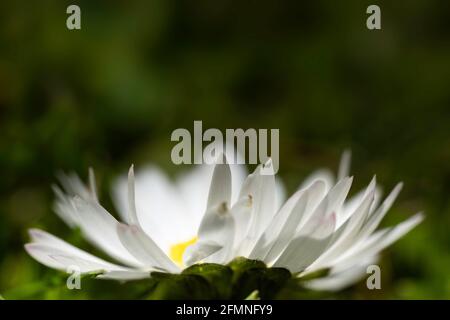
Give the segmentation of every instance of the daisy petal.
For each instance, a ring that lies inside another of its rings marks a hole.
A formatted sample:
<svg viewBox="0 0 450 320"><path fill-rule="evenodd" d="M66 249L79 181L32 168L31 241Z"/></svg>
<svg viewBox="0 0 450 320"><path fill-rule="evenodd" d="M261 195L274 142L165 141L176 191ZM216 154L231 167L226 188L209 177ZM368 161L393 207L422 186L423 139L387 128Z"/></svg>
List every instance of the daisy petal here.
<svg viewBox="0 0 450 320"><path fill-rule="evenodd" d="M251 218L251 214L253 209L253 199L251 195L243 197L233 205L231 211L234 221L235 228L233 246L234 244L234 251L236 255L241 255L239 249L244 239L247 234Z"/></svg>
<svg viewBox="0 0 450 320"><path fill-rule="evenodd" d="M307 288L312 290L325 291L337 291L342 290L350 286L358 281L367 275L366 271L368 266L375 263L379 259L376 257L370 257L367 259L359 262L358 264L346 269L337 272L332 270L330 274L322 278L314 279L306 282L302 285Z"/></svg>
<svg viewBox="0 0 450 320"><path fill-rule="evenodd" d="M104 273L97 276L96 278L100 279L113 280L129 281L130 280L139 280L143 279L150 278L150 272L148 271L137 271L133 270L127 271L118 270L120 271L113 270L115 271L108 271Z"/></svg>
<svg viewBox="0 0 450 320"><path fill-rule="evenodd" d="M388 196L379 208L370 216L368 220L365 224L360 233L360 237L364 238L372 233L378 226L384 217L387 212L391 207L401 190L403 185L404 184L400 183L396 185L396 186Z"/></svg>
<svg viewBox="0 0 450 320"><path fill-rule="evenodd" d="M423 221L424 217L422 213L418 213L394 227L383 229L374 234L362 245L358 247L358 249L346 255L343 255L334 262L337 264L342 264L351 265L360 261L366 257L375 255L385 248L399 239Z"/></svg>
<svg viewBox="0 0 450 320"><path fill-rule="evenodd" d="M70 267L75 267L79 268L81 273L103 270L125 270L128 268L121 267L102 260L96 257L90 258L88 253L80 254L75 251L63 250L57 247L54 247L50 245L38 243L30 243L25 245L26 251L35 259L48 267L60 270L65 271Z"/></svg>
<svg viewBox="0 0 450 320"><path fill-rule="evenodd" d="M375 179L373 179L367 188L364 198L347 223L341 226L340 232L336 232L327 251L312 265L309 267L316 269L326 267L334 262L332 261L355 243L354 241L365 220L369 213L370 208L374 198L375 186Z"/></svg>
<svg viewBox="0 0 450 320"><path fill-rule="evenodd" d="M337 179L340 180L349 175L351 162L351 151L349 150L347 150L342 154L341 159L339 166Z"/></svg>
<svg viewBox="0 0 450 320"><path fill-rule="evenodd" d="M131 224L140 225L137 214L135 198L135 185L134 170L134 166L132 165L129 170L128 177L128 220Z"/></svg>
<svg viewBox="0 0 450 320"><path fill-rule="evenodd" d="M327 247L331 239L332 233L334 229L336 220L334 212L322 221L318 221L318 225L314 227L312 232L306 235L300 234L294 238L273 265L275 267L283 267L288 269L294 273L302 271L317 259L324 251Z"/></svg>
<svg viewBox="0 0 450 320"><path fill-rule="evenodd" d="M258 166L252 176L248 180L246 186L245 184L242 190L252 196L252 200L253 206L247 234L240 246L239 251L245 256L249 254L262 234L266 229L276 213L275 190L275 180L274 175L268 174L262 174L263 167Z"/></svg>
<svg viewBox="0 0 450 320"><path fill-rule="evenodd" d="M183 255L183 261L186 266L190 266L196 263L200 262L209 257L213 254L220 252L223 247L215 243L203 241L203 242L194 244L188 247L185 251Z"/></svg>
<svg viewBox="0 0 450 320"><path fill-rule="evenodd" d="M117 220L98 203L80 198L75 198L73 201L73 205L78 216L79 226L86 237L89 240L95 245L104 250L107 254L125 264L132 266L142 266L125 248L122 244L117 234L116 230Z"/></svg>
<svg viewBox="0 0 450 320"><path fill-rule="evenodd" d="M199 248L203 251L209 251L203 248L203 245L206 244L207 248L211 249L210 245L211 243L220 248L220 252L214 253L208 256L205 260L206 262L225 263L229 259L232 252L234 239L235 225L233 217L225 203L208 209L203 219L198 232L198 242L194 248ZM193 256L198 256L199 254L193 252ZM188 259L192 262L192 257Z"/></svg>
<svg viewBox="0 0 450 320"><path fill-rule="evenodd" d="M180 270L156 244L140 227L133 225L128 226L128 225L117 223L117 233L124 247L137 259L147 266L154 268L161 269L176 273Z"/></svg>
<svg viewBox="0 0 450 320"><path fill-rule="evenodd" d="M207 204L207 208L209 208L221 205L224 203L229 205L231 201L231 173L230 168L228 164L224 155L222 154L219 161L215 166L210 187Z"/></svg>
<svg viewBox="0 0 450 320"><path fill-rule="evenodd" d="M285 204L275 216L272 221L261 236L252 251L249 257L254 259L259 258L265 261L264 257L272 250L271 257L276 251L276 256L282 251L295 234L296 229L301 220L304 215L308 201L309 192L314 193L322 182L316 181L307 189L298 190Z"/></svg>

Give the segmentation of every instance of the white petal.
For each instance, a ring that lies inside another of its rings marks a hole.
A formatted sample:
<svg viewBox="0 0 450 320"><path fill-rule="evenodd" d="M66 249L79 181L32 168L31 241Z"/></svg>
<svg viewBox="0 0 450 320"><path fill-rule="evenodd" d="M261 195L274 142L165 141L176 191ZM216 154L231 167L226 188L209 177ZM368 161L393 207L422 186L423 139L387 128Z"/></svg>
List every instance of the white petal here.
<svg viewBox="0 0 450 320"><path fill-rule="evenodd" d="M134 170L134 166L132 165L129 170L128 177L128 220L131 224L140 225L137 214L136 204L135 197L135 185Z"/></svg>
<svg viewBox="0 0 450 320"><path fill-rule="evenodd" d="M285 204L277 213L259 239L252 251L250 258L263 260L267 262L278 256L288 243L294 237L297 227L307 214L308 210L312 211L316 208L318 199L317 195L324 191L325 185L324 181L316 180L306 189L298 190Z"/></svg>
<svg viewBox="0 0 450 320"><path fill-rule="evenodd" d="M222 154L215 165L208 197L207 209L198 229L198 240L183 256L185 264L189 265L196 262L200 259L208 262L223 263L229 259L233 248L234 234L234 219L230 212L229 206L231 201L231 171L224 155ZM211 252L213 248L218 248L217 252ZM204 257L207 252L208 257Z"/></svg>
<svg viewBox="0 0 450 320"><path fill-rule="evenodd" d="M350 150L346 150L342 155L339 167L337 179L340 180L349 175L351 162L351 152Z"/></svg>
<svg viewBox="0 0 450 320"><path fill-rule="evenodd" d="M257 192L255 194L255 207L254 209L256 213L255 215L256 234L259 236L265 229L273 218L276 212L276 191L275 174L273 173L273 169L270 158L265 165L260 168L259 177L259 184ZM269 169L270 171L265 170Z"/></svg>
<svg viewBox="0 0 450 320"><path fill-rule="evenodd" d="M183 254L183 261L186 266L189 266L202 261L207 258L211 256L212 254L217 253L224 247L213 242L204 241L202 242L198 242L188 247Z"/></svg>
<svg viewBox="0 0 450 320"><path fill-rule="evenodd" d="M329 205L330 198L335 205L337 196L343 192L347 192L350 187L351 179L347 179L346 181L343 181L331 190L325 198L321 199L321 195L325 189L325 183L319 179L313 182L306 191L308 191L308 200L305 207L303 207L303 202L296 203L292 197L280 211L280 216L291 212L294 204L298 204L299 208L304 212L297 212L300 216L295 226L287 225L286 228L295 227L294 234L290 235L290 243L285 243L285 239L280 241L280 245L274 250L272 250L265 256L264 261L269 264L270 264L280 258L282 254L287 255L283 251L287 246L291 246L294 241L299 242L295 239L308 239L314 234L327 219L326 217L334 216L333 206ZM297 196L302 197L304 191L300 190L297 194ZM276 226L281 223L276 222ZM277 239L273 241L276 243Z"/></svg>
<svg viewBox="0 0 450 320"><path fill-rule="evenodd" d="M95 191L89 190L83 183L78 176L74 173L67 175L63 173L59 173L58 176L59 179L66 192L71 196L78 196L84 199L96 200L96 196Z"/></svg>
<svg viewBox="0 0 450 320"><path fill-rule="evenodd" d="M333 213L321 221L317 221L317 225L313 227L313 231L307 235L300 234L294 238L273 265L275 267L283 267L288 269L294 273L302 271L317 259L327 247L331 239L331 236L335 226L335 214Z"/></svg>
<svg viewBox="0 0 450 320"><path fill-rule="evenodd" d="M224 204L230 205L231 199L231 182L231 173L229 165L226 163L226 159L224 155L222 155L221 161L215 165L210 187L209 191L207 209L214 207Z"/></svg>
<svg viewBox="0 0 450 320"><path fill-rule="evenodd" d="M169 272L179 272L179 269L170 259L144 231L140 227L133 225L129 226L124 224L117 224L117 231L121 242L135 258L142 262L145 266L165 270Z"/></svg>
<svg viewBox="0 0 450 320"><path fill-rule="evenodd" d="M298 191L295 195L293 208L289 208L292 204L288 201L286 204L278 213L272 222L260 238L251 253L250 258L262 260L268 262L272 260L272 258L276 257L283 251L294 236L298 225L304 215L308 200L308 190L302 191ZM289 212L287 218L283 212L288 212Z"/></svg>
<svg viewBox="0 0 450 320"><path fill-rule="evenodd" d="M179 194L184 204L183 213L189 215L189 221L192 225L191 229L197 231L207 207L207 201L209 189L214 169L214 165L203 164L205 165L196 165L195 168L183 174L177 179L176 183ZM232 184L231 203L238 201L238 194L241 186L246 176L245 166L236 164L229 164L231 175Z"/></svg>
<svg viewBox="0 0 450 320"><path fill-rule="evenodd" d="M242 243L248 232L252 212L253 208L253 199L251 195L243 197L233 205L231 209L231 213L233 217L235 223L234 224L235 228L233 245L236 255L241 255L239 248Z"/></svg>
<svg viewBox="0 0 450 320"><path fill-rule="evenodd" d="M88 253L72 245L57 237L42 230L36 229L30 229L29 232L30 237L33 243L42 245L53 248L66 254L76 256L88 260L90 260L96 263L101 264L108 265L109 269L120 268L120 266L115 265L103 260Z"/></svg>
<svg viewBox="0 0 450 320"><path fill-rule="evenodd" d="M29 255L42 264L46 265L48 267L60 270L65 270L68 266L63 265L51 256L61 252L56 249L52 248L45 245L39 244L29 243L24 246Z"/></svg>
<svg viewBox="0 0 450 320"><path fill-rule="evenodd" d="M367 266L376 263L378 257L369 257L366 261L362 261L356 265L338 272L331 271L331 273L325 277L311 280L304 283L304 287L312 290L325 291L337 291L342 290L352 285L360 280L367 275L366 270L367 270Z"/></svg>
<svg viewBox="0 0 450 320"><path fill-rule="evenodd" d="M341 210L338 211L337 216L337 223L336 228L338 229L353 215L355 211L361 204L366 194L366 190L362 190L357 193L357 194L353 196L344 203L341 209Z"/></svg>
<svg viewBox="0 0 450 320"><path fill-rule="evenodd" d="M328 200L328 206L327 211L329 212L334 211L332 212L337 212L344 202L352 185L353 177L346 177L339 181L329 192L327 196Z"/></svg>
<svg viewBox="0 0 450 320"><path fill-rule="evenodd" d="M52 254L49 254L49 258L53 259L62 265L66 267L67 272L71 273L75 270L83 274L91 272L105 272L105 265L101 264L75 256L69 255L63 253L57 252L59 251L54 252L54 248L51 248Z"/></svg>
<svg viewBox="0 0 450 320"><path fill-rule="evenodd" d="M333 260L344 252L350 247L351 247L361 227L369 213L370 208L374 198L375 186L375 179L373 179L366 190L366 193L361 203L349 220L341 228L336 234L333 238L330 246L324 254L312 265L309 267L316 269L329 266L333 264Z"/></svg>
<svg viewBox="0 0 450 320"><path fill-rule="evenodd" d="M54 185L53 184L52 188L57 198L53 206L53 208L56 213L66 224L72 228L76 228L79 224L78 221L78 217L72 204L69 199L62 191L58 186Z"/></svg>
<svg viewBox="0 0 450 320"><path fill-rule="evenodd" d="M120 241L116 230L117 220L111 215L99 204L92 201L88 201L80 198L75 198L73 202L78 216L78 220L80 228L87 239L91 241L95 245L102 249L109 255L125 264L133 266L142 266L125 248Z"/></svg>
<svg viewBox="0 0 450 320"><path fill-rule="evenodd" d="M54 206L58 215L72 227L79 227L88 240L122 263L132 266L141 266L123 247L118 239L115 229L116 220L98 203L96 191L95 181L92 170L89 171L91 190L88 190L77 176L73 174L69 176L60 173L60 180L68 195L64 194L57 186L53 188L57 196L57 200Z"/></svg>
<svg viewBox="0 0 450 320"><path fill-rule="evenodd" d="M191 229L196 233L191 234L191 237L195 236L206 209L209 189L214 169L214 165L195 165L194 169L186 171L179 176L176 181L176 189L183 205L183 214L187 215L190 225L187 227ZM234 180L233 169L232 172L233 186L234 184ZM232 168L237 166L229 166Z"/></svg>
<svg viewBox="0 0 450 320"><path fill-rule="evenodd" d="M78 267L82 273L103 270L129 270L131 269L112 264L99 258L93 256L77 248L73 247L66 243L62 246L61 244L56 244L56 246L52 246L51 242L47 242L44 242L29 243L24 246L26 250L34 259L47 266L56 269L66 271L70 267ZM63 242L63 241L59 239L57 240Z"/></svg>
<svg viewBox="0 0 450 320"><path fill-rule="evenodd" d="M239 250L242 254L247 256L251 251L262 234L266 229L276 213L275 190L275 179L274 175L262 174L263 167L259 166L251 177L250 177L248 185L245 185L246 190L245 191L252 196L253 201L253 205L250 223L247 236L245 238Z"/></svg>
<svg viewBox="0 0 450 320"><path fill-rule="evenodd" d="M341 263L342 264L351 265L364 258L368 256L372 256L378 254L382 250L396 241L407 233L411 230L421 222L423 221L424 217L422 213L418 213L405 221L399 224L394 227L381 230L377 232L367 239L364 245L358 247L358 250L342 256L337 259L335 263L337 264Z"/></svg>
<svg viewBox="0 0 450 320"><path fill-rule="evenodd" d="M284 203L286 200L286 191L285 187L283 183L280 178L275 177L275 194L276 192L275 199L275 211L278 211Z"/></svg>
<svg viewBox="0 0 450 320"><path fill-rule="evenodd" d="M369 217L373 212L378 205L381 194L380 188L376 184L376 178L374 177L366 190L359 191L357 194L344 203L342 210L338 211L337 222L337 228L340 228L352 215L355 211L361 204L368 192L368 189L374 189L374 199L372 203L371 207L369 211Z"/></svg>
<svg viewBox="0 0 450 320"><path fill-rule="evenodd" d="M399 182L396 186L388 196L379 208L370 216L368 220L363 227L361 231L359 237L364 238L371 234L378 226L385 215L390 208L400 192L402 188L403 184Z"/></svg>
<svg viewBox="0 0 450 320"><path fill-rule="evenodd" d="M94 201L98 202L97 190L94 171L92 168L89 168L89 182L90 192Z"/></svg>
<svg viewBox="0 0 450 320"><path fill-rule="evenodd" d="M130 281L135 280L139 280L143 279L150 278L150 272L148 271L137 271L131 270L129 271L108 271L104 273L97 276L96 278L100 279L115 280Z"/></svg>
<svg viewBox="0 0 450 320"><path fill-rule="evenodd" d="M191 254L184 255L186 259L185 264L196 262L194 257L199 257L206 262L225 263L230 259L233 247L235 225L233 217L230 212L225 203L220 204L208 209L201 223L198 233L198 242L189 251ZM206 252L210 253L212 247L211 244L220 249L216 252L212 253L206 257L194 251L195 247L202 252Z"/></svg>
<svg viewBox="0 0 450 320"><path fill-rule="evenodd" d="M297 228L297 232L302 232L301 229L307 224L310 219L317 219L317 217L314 217L316 211L319 212L323 212L323 214L327 216L333 212L337 213L342 205L351 187L353 177L346 177L338 182L327 194L321 201L317 206L315 210L308 210L309 214L308 213ZM319 190L315 194L320 195ZM326 207L318 209L322 207L326 205ZM319 198L318 196L315 197Z"/></svg>
<svg viewBox="0 0 450 320"><path fill-rule="evenodd" d="M192 217L189 207L184 206L178 190L175 186L162 171L154 167L149 167L136 171L135 182L135 202L138 221L143 230L149 235L163 251L168 252L171 246L178 243L187 241L196 235L198 224ZM121 214L123 220L129 223L128 214L129 209L128 184L126 176L122 176L116 183L114 187L114 198Z"/></svg>

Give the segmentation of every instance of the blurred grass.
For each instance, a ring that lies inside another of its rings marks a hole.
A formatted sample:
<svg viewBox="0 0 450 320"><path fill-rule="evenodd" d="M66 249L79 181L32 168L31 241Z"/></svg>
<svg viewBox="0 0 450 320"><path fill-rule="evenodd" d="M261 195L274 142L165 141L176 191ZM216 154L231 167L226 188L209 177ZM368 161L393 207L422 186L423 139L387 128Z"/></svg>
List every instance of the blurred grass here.
<svg viewBox="0 0 450 320"><path fill-rule="evenodd" d="M344 4L321 0L307 3L266 1L148 1L32 1L0 2L0 294L7 298L134 298L145 285L86 280L84 291L64 290L65 276L41 266L25 254L22 246L27 240L26 228L41 227L86 248L87 244L58 220L51 210L52 196L50 188L58 168L85 175L88 166L94 166L100 179L102 198L111 210L108 185L113 177L124 172L131 162L138 166L153 161L173 174L181 170L170 163L170 134L176 127L192 128L193 120L203 120L203 127L232 128L280 128L280 174L291 192L311 170L325 166L336 169L340 153L349 146L354 152L352 171L356 177L354 190L363 187L375 172L386 192L402 179L406 186L385 223L394 223L419 210L426 211L427 221L384 253L382 264L382 291L367 291L363 284L332 296L339 298L450 298L450 202L450 90L450 45L449 2L444 0L396 2L376 1L382 8L382 31L370 32L365 27L365 10L371 1L349 1ZM82 31L69 31L65 28L66 6L78 3L82 11Z"/></svg>

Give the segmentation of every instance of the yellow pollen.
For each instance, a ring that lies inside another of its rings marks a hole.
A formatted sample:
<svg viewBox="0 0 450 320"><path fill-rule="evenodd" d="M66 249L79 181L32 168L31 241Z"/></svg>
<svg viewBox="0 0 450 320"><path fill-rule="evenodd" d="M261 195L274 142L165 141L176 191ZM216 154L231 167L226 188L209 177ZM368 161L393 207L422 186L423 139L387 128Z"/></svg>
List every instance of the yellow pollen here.
<svg viewBox="0 0 450 320"><path fill-rule="evenodd" d="M174 261L178 266L182 267L183 265L183 255L187 247L197 242L198 238L196 236L191 239L185 242L181 242L171 246L170 249L169 255L173 262Z"/></svg>

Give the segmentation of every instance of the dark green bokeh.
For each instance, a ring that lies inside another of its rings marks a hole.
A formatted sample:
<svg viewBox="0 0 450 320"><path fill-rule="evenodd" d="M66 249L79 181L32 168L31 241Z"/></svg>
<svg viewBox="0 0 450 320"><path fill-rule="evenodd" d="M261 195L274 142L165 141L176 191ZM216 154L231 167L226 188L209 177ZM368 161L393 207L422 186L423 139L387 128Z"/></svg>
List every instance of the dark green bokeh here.
<svg viewBox="0 0 450 320"><path fill-rule="evenodd" d="M308 173L317 168L326 166L336 169L340 154L346 147L353 150L354 192L365 185L374 173L387 192L399 181L405 181L405 188L384 223L395 223L420 210L426 211L426 221L382 255L382 291L367 291L363 283L331 297L350 298L450 298L450 103L450 45L449 2L444 0L376 1L304 1L175 1L163 0L141 1L22 1L0 2L0 293L7 298L137 298L145 291L146 283L129 283L89 280L83 281L83 291L65 290L65 275L39 265L24 252L22 245L28 241L27 227L41 227L85 248L90 248L76 232L70 231L51 211L53 195L50 188L58 169L74 171L85 176L89 165L96 169L105 206L114 212L109 196L109 185L113 177L126 171L130 164L156 163L172 174L187 169L174 166L170 161L170 133L177 128L192 128L193 120L202 120L204 128L280 128L280 175L291 193ZM70 31L65 28L66 6L79 3L82 11L82 31ZM365 26L367 5L376 3L382 7L382 31L368 31ZM291 298L317 297L312 295L288 293Z"/></svg>

